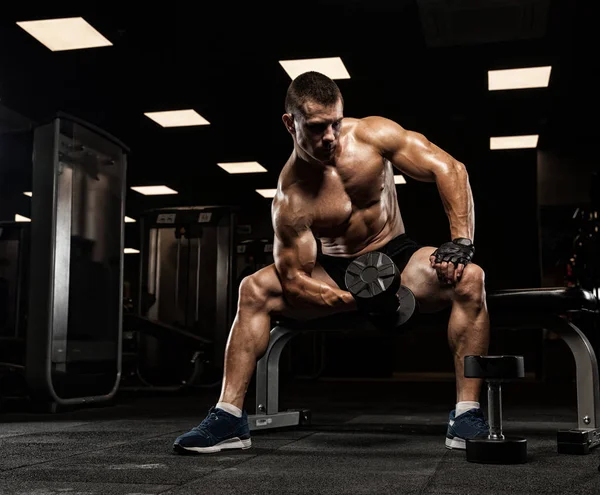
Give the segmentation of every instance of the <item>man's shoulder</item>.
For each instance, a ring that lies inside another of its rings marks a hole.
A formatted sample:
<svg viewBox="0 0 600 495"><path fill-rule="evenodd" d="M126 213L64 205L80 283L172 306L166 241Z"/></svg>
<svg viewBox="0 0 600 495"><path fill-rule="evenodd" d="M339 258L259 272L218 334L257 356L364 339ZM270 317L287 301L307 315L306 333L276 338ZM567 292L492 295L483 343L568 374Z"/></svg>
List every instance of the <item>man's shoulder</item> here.
<svg viewBox="0 0 600 495"><path fill-rule="evenodd" d="M287 184L283 183L279 185L276 195L273 197L273 207L284 211L289 210L295 210L307 206L306 201L305 194L302 189L295 183L289 183Z"/></svg>
<svg viewBox="0 0 600 495"><path fill-rule="evenodd" d="M304 229L311 224L312 214L309 205L300 190L295 185L291 185L285 188L280 187L273 199L272 208L272 217L276 228L291 228L295 230L300 228Z"/></svg>
<svg viewBox="0 0 600 495"><path fill-rule="evenodd" d="M358 131L376 131L401 126L397 122L389 118L383 116L375 115L371 115L358 118L348 119L350 124Z"/></svg>
<svg viewBox="0 0 600 495"><path fill-rule="evenodd" d="M366 143L373 144L392 136L396 138L400 135L406 134L406 129L397 122L386 117L373 115L360 118L352 119L349 123L349 130L357 139Z"/></svg>

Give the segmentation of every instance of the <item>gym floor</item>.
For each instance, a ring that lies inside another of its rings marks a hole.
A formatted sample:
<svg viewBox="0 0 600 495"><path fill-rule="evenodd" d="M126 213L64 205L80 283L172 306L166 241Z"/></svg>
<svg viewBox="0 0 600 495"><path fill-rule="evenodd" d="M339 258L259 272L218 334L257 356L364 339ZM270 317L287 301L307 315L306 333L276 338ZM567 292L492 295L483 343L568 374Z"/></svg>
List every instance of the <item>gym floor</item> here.
<svg viewBox="0 0 600 495"><path fill-rule="evenodd" d="M503 422L505 435L524 436L528 443L528 463L517 465L489 465L466 462L465 451L447 450L444 445L447 417L455 402L453 381L433 382L322 380L306 382L293 380L281 386L281 409L310 408L313 420L309 427L254 432L252 449L205 455L180 456L171 452L174 438L199 423L218 396L218 390L196 390L176 394L122 391L111 405L45 414L6 409L0 413L0 494L74 494L99 495L184 494L405 494L600 494L600 451L584 455L557 454L556 430L576 427L576 397L573 383L543 384L524 382L506 384L503 390ZM250 414L254 411L253 390L251 386L246 405Z"/></svg>

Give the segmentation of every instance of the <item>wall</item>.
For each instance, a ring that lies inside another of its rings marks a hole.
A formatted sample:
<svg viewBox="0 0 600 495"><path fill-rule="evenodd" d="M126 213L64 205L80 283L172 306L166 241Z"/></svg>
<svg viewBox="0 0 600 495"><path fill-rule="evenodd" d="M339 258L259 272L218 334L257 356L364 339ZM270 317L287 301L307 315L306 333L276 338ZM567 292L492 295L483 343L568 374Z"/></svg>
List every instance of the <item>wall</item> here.
<svg viewBox="0 0 600 495"><path fill-rule="evenodd" d="M482 153L458 152L453 153L461 158L468 170L475 206L475 240L476 252L474 261L486 271L486 282L489 290L532 287L539 285L536 197L536 153L532 150L511 150ZM399 202L408 234L424 244L435 246L448 241L450 236L449 224L435 184L418 182L408 179L408 185L398 187Z"/></svg>
<svg viewBox="0 0 600 495"><path fill-rule="evenodd" d="M32 171L33 132L14 132L0 133L0 221L14 221L16 213L30 218L30 198L22 194L26 191L31 191Z"/></svg>
<svg viewBox="0 0 600 495"><path fill-rule="evenodd" d="M538 173L538 193L539 237L541 257L540 262L542 278L542 286L564 286L567 282L566 264L573 253L573 240L577 234L578 222L574 217L577 211L588 210L594 206L598 209L598 173L600 162L576 147L570 150L560 149L543 150L538 153L537 167Z"/></svg>

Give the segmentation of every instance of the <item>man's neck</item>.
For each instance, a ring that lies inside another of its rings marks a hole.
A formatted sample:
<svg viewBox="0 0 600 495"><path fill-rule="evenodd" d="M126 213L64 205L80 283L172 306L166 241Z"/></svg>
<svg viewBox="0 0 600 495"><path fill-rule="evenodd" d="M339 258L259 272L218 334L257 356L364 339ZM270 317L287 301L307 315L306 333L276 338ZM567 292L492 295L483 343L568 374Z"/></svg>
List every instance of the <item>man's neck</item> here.
<svg viewBox="0 0 600 495"><path fill-rule="evenodd" d="M322 178L327 171L334 165L332 164L325 164L306 157L295 148L290 159L295 175L299 178L306 180Z"/></svg>

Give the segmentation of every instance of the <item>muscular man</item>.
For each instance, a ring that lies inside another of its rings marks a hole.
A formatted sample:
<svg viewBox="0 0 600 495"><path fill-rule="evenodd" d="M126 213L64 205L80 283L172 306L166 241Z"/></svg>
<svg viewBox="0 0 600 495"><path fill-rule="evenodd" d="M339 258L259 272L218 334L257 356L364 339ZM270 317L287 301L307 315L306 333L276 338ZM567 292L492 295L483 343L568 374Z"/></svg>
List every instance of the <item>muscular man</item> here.
<svg viewBox="0 0 600 495"><path fill-rule="evenodd" d="M307 72L293 80L287 91L283 123L293 139L293 150L279 177L277 191L272 204L272 221L274 229L274 263L245 278L240 286L238 307L226 349L224 376L220 398L200 425L176 439L174 449L178 452L215 452L224 449L247 448L251 446L247 415L243 408L244 398L257 361L267 351L272 317L278 315L306 319L357 310L355 301L344 285L344 270L352 260L366 252L378 249L394 259L401 273L402 281L415 295L421 312L435 312L452 305L448 328L448 339L455 363L457 402L450 414L446 442L448 448L465 449L465 438L488 435L488 426L479 406L481 380L464 378L464 355L486 355L489 343L489 322L482 269L470 261L473 254L474 224L473 199L465 166L420 134L405 129L395 122L382 117L344 118L343 98L336 83L318 72ZM450 240L438 248L419 245L407 237L396 196L393 167L416 180L436 183L450 224Z"/></svg>

